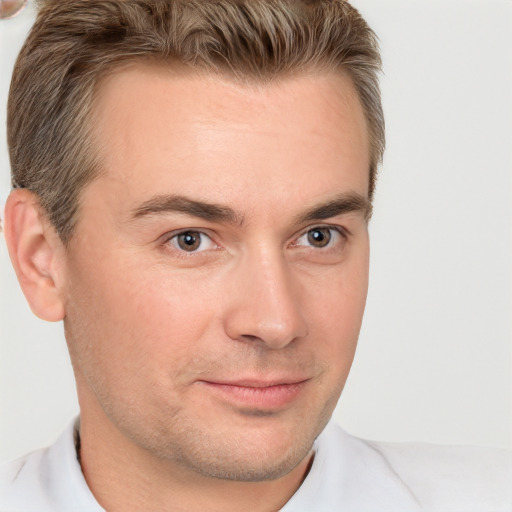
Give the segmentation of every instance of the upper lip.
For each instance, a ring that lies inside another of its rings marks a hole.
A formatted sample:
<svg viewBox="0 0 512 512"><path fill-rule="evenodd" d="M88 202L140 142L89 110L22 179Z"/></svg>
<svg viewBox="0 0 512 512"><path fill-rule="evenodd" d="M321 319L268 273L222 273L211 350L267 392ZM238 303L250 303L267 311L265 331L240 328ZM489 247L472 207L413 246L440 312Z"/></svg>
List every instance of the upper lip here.
<svg viewBox="0 0 512 512"><path fill-rule="evenodd" d="M263 379L253 378L229 379L201 379L202 382L220 385L254 388L264 388L282 385L293 385L302 383L310 379L307 377L282 377L280 378L275 378Z"/></svg>

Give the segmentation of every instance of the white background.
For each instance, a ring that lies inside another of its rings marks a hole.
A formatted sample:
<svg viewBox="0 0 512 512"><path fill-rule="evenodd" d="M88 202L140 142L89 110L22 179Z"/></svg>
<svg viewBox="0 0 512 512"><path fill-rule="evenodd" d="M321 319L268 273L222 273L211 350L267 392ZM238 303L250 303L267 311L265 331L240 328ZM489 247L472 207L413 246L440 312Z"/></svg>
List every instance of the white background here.
<svg viewBox="0 0 512 512"><path fill-rule="evenodd" d="M512 2L508 0L353 0L380 37L385 67L382 84L387 123L388 148L378 187L374 217L371 224L372 249L371 280L367 310L354 367L334 416L349 432L368 438L396 441L419 440L443 443L512 446ZM0 234L0 459L9 459L52 441L78 410L71 371L60 324L48 324L35 318L24 301L9 263L5 243ZM12 63L34 16L30 8L14 19L0 22L0 208L9 192L9 168L5 138L5 106Z"/></svg>

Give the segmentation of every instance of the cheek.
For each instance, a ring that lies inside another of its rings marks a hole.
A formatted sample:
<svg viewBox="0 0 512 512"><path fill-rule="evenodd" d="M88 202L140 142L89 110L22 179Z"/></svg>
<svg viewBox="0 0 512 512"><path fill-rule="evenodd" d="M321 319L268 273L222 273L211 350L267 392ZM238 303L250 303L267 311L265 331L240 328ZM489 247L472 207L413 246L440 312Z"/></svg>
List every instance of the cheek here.
<svg viewBox="0 0 512 512"><path fill-rule="evenodd" d="M321 287L316 286L317 293L311 296L308 310L315 313L310 318L317 332L318 343L325 347L326 355L326 361L331 361L345 370L347 374L355 352L365 307L368 285L368 259L365 252L345 267L334 271L328 278Z"/></svg>
<svg viewBox="0 0 512 512"><path fill-rule="evenodd" d="M207 328L211 326L213 314L210 307L217 302L212 298L213 289L199 280L194 282L175 272L163 271L154 268L142 270L144 265L121 265L105 260L100 268L88 269L86 265L78 268L86 269L74 277L68 307L68 331L70 339L80 353L80 358L87 366L84 371L99 367L107 379L114 380L121 373L131 377L122 385L133 386L141 379L156 381L176 368L184 367L197 355L197 344L203 337ZM117 361L113 366L110 361Z"/></svg>

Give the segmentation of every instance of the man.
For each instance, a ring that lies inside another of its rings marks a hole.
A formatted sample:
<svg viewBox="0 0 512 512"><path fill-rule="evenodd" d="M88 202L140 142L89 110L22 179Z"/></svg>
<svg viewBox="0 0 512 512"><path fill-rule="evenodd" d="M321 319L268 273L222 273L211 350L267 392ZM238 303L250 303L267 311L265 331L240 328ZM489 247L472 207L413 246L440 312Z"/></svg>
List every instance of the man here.
<svg viewBox="0 0 512 512"><path fill-rule="evenodd" d="M355 349L365 303L368 271L368 225L377 169L385 142L377 78L380 63L375 37L359 14L345 2L104 0L45 2L16 66L9 104L8 127L14 189L6 204L6 236L17 276L34 313L49 321L63 320L76 380L81 416L54 446L13 463L2 469L0 510L168 510L255 511L404 510L510 510L510 460L504 452L391 447L352 438L328 422L346 380Z"/></svg>

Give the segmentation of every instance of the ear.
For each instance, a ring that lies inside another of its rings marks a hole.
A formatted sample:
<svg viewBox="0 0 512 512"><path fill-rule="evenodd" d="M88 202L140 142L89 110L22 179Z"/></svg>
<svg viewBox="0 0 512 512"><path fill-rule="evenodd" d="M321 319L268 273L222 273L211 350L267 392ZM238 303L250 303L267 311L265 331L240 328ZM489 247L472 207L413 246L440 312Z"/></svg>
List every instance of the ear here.
<svg viewBox="0 0 512 512"><path fill-rule="evenodd" d="M65 265L65 249L60 238L44 213L36 196L26 189L15 189L8 197L5 208L5 236L10 257L23 292L34 314L47 321L61 321L65 315L63 296L63 289Z"/></svg>

